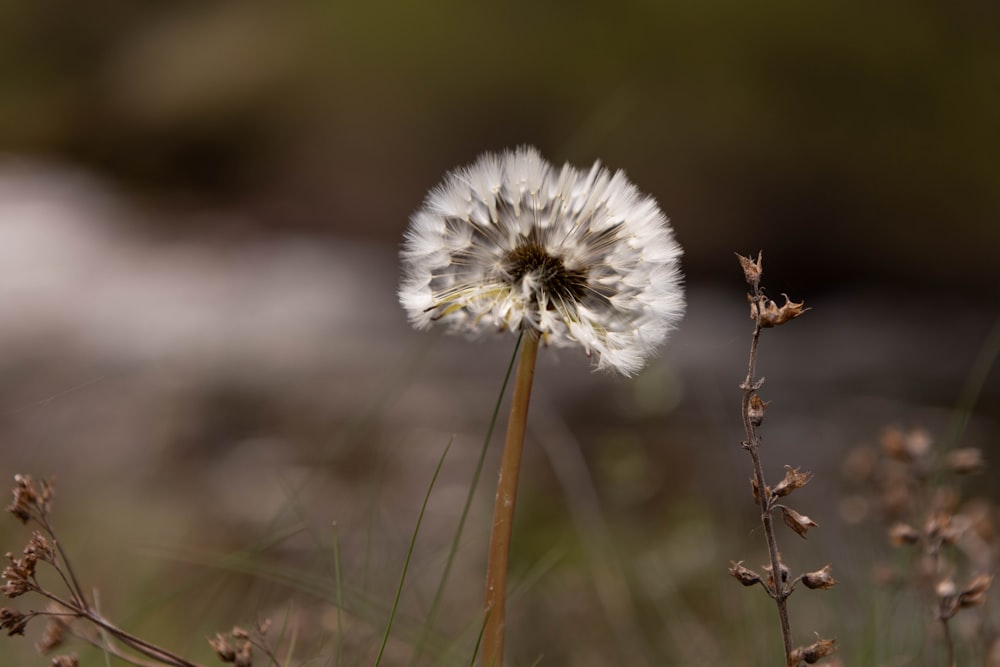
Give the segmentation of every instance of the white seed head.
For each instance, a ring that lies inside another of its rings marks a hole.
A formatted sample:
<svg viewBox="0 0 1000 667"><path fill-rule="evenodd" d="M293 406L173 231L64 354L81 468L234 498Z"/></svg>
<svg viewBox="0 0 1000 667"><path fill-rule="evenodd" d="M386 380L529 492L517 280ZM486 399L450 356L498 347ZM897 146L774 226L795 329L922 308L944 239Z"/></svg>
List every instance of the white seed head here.
<svg viewBox="0 0 1000 667"><path fill-rule="evenodd" d="M627 376L637 372L680 320L685 307L679 262L682 253L667 220L654 199L639 192L620 171L613 174L597 163L586 173L567 165L558 170L531 147L501 154L484 154L471 166L450 172L412 217L401 255L404 274L398 296L412 323L420 329L440 321L452 331L476 336L493 331L534 331L546 345L579 346L596 360L598 369L614 369Z"/></svg>

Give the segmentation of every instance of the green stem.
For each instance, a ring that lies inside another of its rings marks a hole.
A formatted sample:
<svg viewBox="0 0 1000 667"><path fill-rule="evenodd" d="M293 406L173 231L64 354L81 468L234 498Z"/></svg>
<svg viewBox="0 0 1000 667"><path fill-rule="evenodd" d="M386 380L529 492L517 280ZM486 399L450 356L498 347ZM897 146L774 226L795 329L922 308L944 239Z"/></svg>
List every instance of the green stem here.
<svg viewBox="0 0 1000 667"><path fill-rule="evenodd" d="M482 667L502 667L508 564L517 487L529 403L539 342L538 337L530 334L524 336L524 343L516 375L496 497L488 560L485 605L486 621L483 639Z"/></svg>

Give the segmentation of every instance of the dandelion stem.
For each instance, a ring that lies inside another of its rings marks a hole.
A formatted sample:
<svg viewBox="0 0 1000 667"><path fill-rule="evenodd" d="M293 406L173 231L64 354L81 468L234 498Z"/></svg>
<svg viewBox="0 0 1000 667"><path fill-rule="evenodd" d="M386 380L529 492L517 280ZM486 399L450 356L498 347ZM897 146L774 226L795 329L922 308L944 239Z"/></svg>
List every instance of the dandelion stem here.
<svg viewBox="0 0 1000 667"><path fill-rule="evenodd" d="M485 607L486 621L483 639L482 667L502 667L505 618L505 607L508 564L518 478L523 448L529 402L539 342L537 335L525 335L514 385L513 394L497 490L488 559Z"/></svg>

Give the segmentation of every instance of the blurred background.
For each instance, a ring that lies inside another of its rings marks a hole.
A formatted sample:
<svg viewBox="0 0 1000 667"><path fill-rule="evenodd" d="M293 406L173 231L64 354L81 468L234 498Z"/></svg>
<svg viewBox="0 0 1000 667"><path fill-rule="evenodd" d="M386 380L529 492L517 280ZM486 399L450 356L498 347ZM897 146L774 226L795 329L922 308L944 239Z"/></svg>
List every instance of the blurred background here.
<svg viewBox="0 0 1000 667"><path fill-rule="evenodd" d="M885 2L871 6L784 2L619 3L293 2L0 3L0 474L58 478L57 521L86 581L99 588L107 615L209 663L204 635L276 613L301 633L300 658L323 664L367 664L375 654L419 507L443 449L453 443L429 503L390 650L391 664L467 664L474 638L499 445L491 447L429 649L411 663L468 490L514 341L474 343L410 329L396 300L398 246L410 215L445 172L491 150L532 143L555 164L605 162L659 200L685 250L689 314L660 356L634 381L594 374L581 354L542 352L514 542L517 590L510 609L510 664L598 665L763 664L781 648L770 608L724 575L730 559L762 564L766 557L746 483L751 467L740 445L739 393L751 331L736 253L764 252L764 285L814 307L805 318L763 337L760 364L773 405L764 432L768 474L779 480L785 463L817 472L798 508L821 524L804 543L788 532L786 558L798 571L832 562L845 583L819 602L801 601L801 641L837 633L852 664L880 664L849 638L873 607L869 571L888 551L880 532L859 521L873 513L841 478L843 461L888 425L925 426L942 446L980 446L991 464L1000 432L1000 378L993 365L1000 338L997 253L1000 248L1000 8L993 2ZM0 650L20 664L44 664L27 641L4 640ZM0 524L3 551L19 551L28 534L11 521ZM335 614L334 544L351 599ZM997 500L988 474L973 480L973 493Z"/></svg>

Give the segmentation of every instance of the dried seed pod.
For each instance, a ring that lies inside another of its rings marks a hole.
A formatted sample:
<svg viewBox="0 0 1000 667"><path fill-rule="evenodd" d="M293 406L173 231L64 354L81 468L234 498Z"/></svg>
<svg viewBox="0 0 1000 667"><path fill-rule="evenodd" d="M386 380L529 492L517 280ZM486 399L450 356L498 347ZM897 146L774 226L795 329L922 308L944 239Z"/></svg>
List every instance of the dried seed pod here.
<svg viewBox="0 0 1000 667"><path fill-rule="evenodd" d="M762 252L758 252L758 255L755 261L749 258L736 253L738 259L744 272L745 278L748 284L752 287L755 292L758 290L760 281L762 274Z"/></svg>
<svg viewBox="0 0 1000 667"><path fill-rule="evenodd" d="M241 645L239 650L236 655L234 662L234 667L252 667L253 662L252 651L252 646L250 642L246 641Z"/></svg>
<svg viewBox="0 0 1000 667"><path fill-rule="evenodd" d="M28 618L25 614L18 610L8 607L4 607L0 609L0 629L7 631L7 636L24 635Z"/></svg>
<svg viewBox="0 0 1000 667"><path fill-rule="evenodd" d="M236 657L236 651L228 639L218 632L215 637L208 640L210 645L222 662L230 663L235 661Z"/></svg>
<svg viewBox="0 0 1000 667"><path fill-rule="evenodd" d="M993 576L984 574L976 577L958 594L958 603L961 608L980 606L986 602L987 594L992 582Z"/></svg>
<svg viewBox="0 0 1000 667"><path fill-rule="evenodd" d="M778 307L774 301L768 300L760 315L760 321L761 327L766 328L779 326L800 316L810 309L804 307L804 302L795 303L791 302L787 294L783 294L785 302L782 306Z"/></svg>
<svg viewBox="0 0 1000 667"><path fill-rule="evenodd" d="M836 585L837 581L830 575L831 565L828 564L819 570L807 573L802 576L802 582L807 588L814 589L828 589Z"/></svg>
<svg viewBox="0 0 1000 667"><path fill-rule="evenodd" d="M807 533L810 528L819 526L807 516L803 515L792 509L782 505L780 506L785 524L791 528L800 536L805 538Z"/></svg>
<svg viewBox="0 0 1000 667"><path fill-rule="evenodd" d="M813 664L833 653L835 649L835 640L817 638L817 642L805 647L798 647L793 650L790 657L790 665L798 665L803 662L809 664Z"/></svg>
<svg viewBox="0 0 1000 667"><path fill-rule="evenodd" d="M773 592L777 591L775 584L771 566L766 564L763 568L767 575L766 585ZM789 578L789 568L782 562L780 553L778 554L779 562L780 578L783 585L787 583Z"/></svg>
<svg viewBox="0 0 1000 667"><path fill-rule="evenodd" d="M785 465L785 478L774 487L771 492L778 497L783 497L788 495L795 490L804 486L810 481L813 476L811 472L800 472L800 469Z"/></svg>
<svg viewBox="0 0 1000 667"><path fill-rule="evenodd" d="M747 410L747 418L754 427L758 427L762 424L765 412L770 402L765 402L760 398L758 394L754 393L750 398Z"/></svg>
<svg viewBox="0 0 1000 667"><path fill-rule="evenodd" d="M893 525L889 530L889 538L892 545L897 546L910 545L918 543L920 539L920 531L907 524L901 522Z"/></svg>
<svg viewBox="0 0 1000 667"><path fill-rule="evenodd" d="M938 618L942 620L947 620L954 616L959 609L956 584L950 579L943 579L936 584L935 589L935 594L938 599Z"/></svg>
<svg viewBox="0 0 1000 667"><path fill-rule="evenodd" d="M750 586L762 582L760 575L753 571L743 565L743 561L732 561L729 570L729 574L738 580L743 586Z"/></svg>
<svg viewBox="0 0 1000 667"><path fill-rule="evenodd" d="M949 452L946 458L946 465L954 472L958 474L972 474L980 472L985 468L985 463L981 449L969 447L957 449Z"/></svg>

